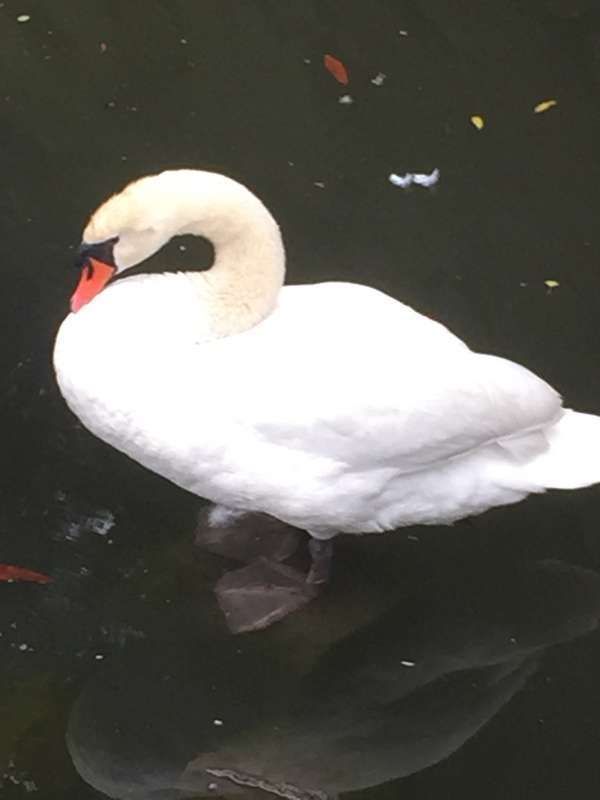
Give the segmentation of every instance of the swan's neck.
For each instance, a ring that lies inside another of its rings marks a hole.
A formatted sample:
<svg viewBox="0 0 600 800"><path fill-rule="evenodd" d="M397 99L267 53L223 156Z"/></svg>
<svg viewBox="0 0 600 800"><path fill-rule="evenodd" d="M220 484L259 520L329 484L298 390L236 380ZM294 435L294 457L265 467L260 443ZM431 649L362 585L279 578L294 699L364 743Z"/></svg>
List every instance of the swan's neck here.
<svg viewBox="0 0 600 800"><path fill-rule="evenodd" d="M209 313L211 328L218 337L241 332L253 326L269 315L276 303L279 291L283 283L285 267L285 257L280 235L274 221L270 220L272 226L254 229L250 226L234 238L220 241L215 237L207 236L214 246L215 258L213 266L205 272L191 272L186 275L193 283Z"/></svg>
<svg viewBox="0 0 600 800"><path fill-rule="evenodd" d="M179 224L175 234L192 234L204 236L213 244L215 255L213 266L207 271L185 273L201 299L204 313L208 313L211 335L218 337L239 333L252 327L266 317L274 308L285 275L285 255L280 231L269 211L249 190L229 179L217 175L218 179L210 196L195 197L194 187L179 206Z"/></svg>

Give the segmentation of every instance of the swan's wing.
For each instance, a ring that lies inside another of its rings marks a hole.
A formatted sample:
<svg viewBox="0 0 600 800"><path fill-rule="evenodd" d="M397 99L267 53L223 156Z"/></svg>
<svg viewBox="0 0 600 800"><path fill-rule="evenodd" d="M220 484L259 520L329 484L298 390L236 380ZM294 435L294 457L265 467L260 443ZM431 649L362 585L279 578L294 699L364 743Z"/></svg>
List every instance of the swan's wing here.
<svg viewBox="0 0 600 800"><path fill-rule="evenodd" d="M333 368L328 378L322 380L318 389L320 402L315 402L315 397L299 391L285 406L269 406L269 416L255 416L254 427L260 436L285 446L332 457L358 468L378 464L393 464L404 471L412 471L437 461L469 451L489 442L518 434L544 426L556 418L560 410L560 398L548 386L525 369L502 359L470 353L449 362L424 360L420 363L403 364L403 378L394 382L374 368L373 362L352 363L353 374L362 373L358 385ZM283 403L289 396L280 398Z"/></svg>
<svg viewBox="0 0 600 800"><path fill-rule="evenodd" d="M266 442L343 462L357 469L389 464L408 472L473 449L485 443L546 425L560 414L561 399L553 389L527 369L505 359L473 353L447 329L373 289L345 284L323 284L310 287L289 287L297 291L292 301L244 342L225 341L221 365L228 373L221 380L230 382L237 420Z"/></svg>

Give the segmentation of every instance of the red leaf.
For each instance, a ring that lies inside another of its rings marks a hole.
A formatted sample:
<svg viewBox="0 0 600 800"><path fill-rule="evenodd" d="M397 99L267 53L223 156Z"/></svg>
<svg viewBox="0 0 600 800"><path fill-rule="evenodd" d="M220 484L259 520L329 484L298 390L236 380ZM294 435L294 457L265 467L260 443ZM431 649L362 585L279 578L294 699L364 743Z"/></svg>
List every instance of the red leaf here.
<svg viewBox="0 0 600 800"><path fill-rule="evenodd" d="M4 564L0 564L0 582L5 581L23 581L32 582L40 584L46 584L52 581L52 578L46 575L17 566Z"/></svg>
<svg viewBox="0 0 600 800"><path fill-rule="evenodd" d="M324 66L339 83L343 85L347 85L349 81L349 77L348 72L344 64L340 60L329 54L324 54Z"/></svg>

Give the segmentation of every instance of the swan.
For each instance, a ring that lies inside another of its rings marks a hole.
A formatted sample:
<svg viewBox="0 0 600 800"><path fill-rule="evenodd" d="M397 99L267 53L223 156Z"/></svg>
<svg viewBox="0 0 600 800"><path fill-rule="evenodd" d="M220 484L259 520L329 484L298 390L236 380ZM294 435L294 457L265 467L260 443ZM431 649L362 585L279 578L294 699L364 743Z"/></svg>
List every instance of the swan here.
<svg viewBox="0 0 600 800"><path fill-rule="evenodd" d="M415 524L447 524L552 488L572 489L600 482L600 417L564 409L558 392L523 366L498 356L476 353L442 325L370 286L339 282L284 286L285 256L281 233L272 215L250 190L224 175L185 168L140 178L104 202L93 214L84 230L79 259L81 277L55 342L54 363L58 386L70 408L89 431L151 470L217 505L219 519L258 511L309 532L313 562L308 582L319 583L327 578L331 540L337 533L377 533ZM135 275L114 281L110 279L152 255L175 235L198 234L211 241L216 257L210 270Z"/></svg>

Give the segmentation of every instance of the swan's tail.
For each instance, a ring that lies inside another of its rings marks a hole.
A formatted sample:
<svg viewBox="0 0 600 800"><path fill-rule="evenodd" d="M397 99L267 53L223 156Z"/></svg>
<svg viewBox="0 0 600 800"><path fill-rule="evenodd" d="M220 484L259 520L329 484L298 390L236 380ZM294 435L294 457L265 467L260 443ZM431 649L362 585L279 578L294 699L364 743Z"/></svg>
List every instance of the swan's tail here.
<svg viewBox="0 0 600 800"><path fill-rule="evenodd" d="M520 473L536 485L546 488L571 489L583 487L600 482L600 416L576 412L572 410L566 410L563 416L551 427L545 430L544 434L550 446L520 466Z"/></svg>

